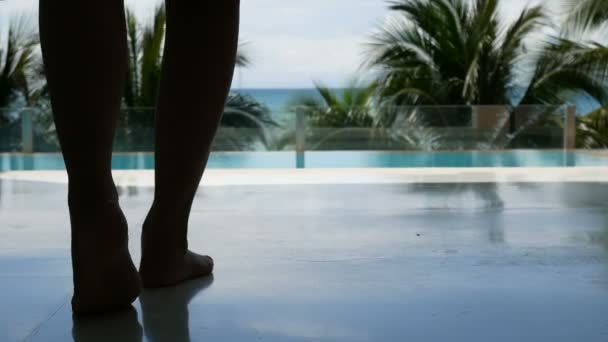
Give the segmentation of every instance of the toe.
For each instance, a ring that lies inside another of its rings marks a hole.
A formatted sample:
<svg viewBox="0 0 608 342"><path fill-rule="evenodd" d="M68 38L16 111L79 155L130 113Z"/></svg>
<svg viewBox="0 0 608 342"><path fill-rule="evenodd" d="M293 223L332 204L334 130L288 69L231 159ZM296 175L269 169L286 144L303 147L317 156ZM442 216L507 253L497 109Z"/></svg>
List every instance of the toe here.
<svg viewBox="0 0 608 342"><path fill-rule="evenodd" d="M192 259L192 272L191 277L194 278L205 276L211 274L213 270L214 264L213 259L209 256L204 255L200 255L191 252Z"/></svg>

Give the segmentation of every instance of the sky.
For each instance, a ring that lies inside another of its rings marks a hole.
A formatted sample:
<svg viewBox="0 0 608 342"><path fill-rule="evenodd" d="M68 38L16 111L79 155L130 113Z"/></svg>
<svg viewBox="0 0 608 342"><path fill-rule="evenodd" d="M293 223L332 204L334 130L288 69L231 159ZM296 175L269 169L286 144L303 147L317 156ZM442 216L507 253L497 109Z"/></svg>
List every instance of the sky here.
<svg viewBox="0 0 608 342"><path fill-rule="evenodd" d="M315 80L331 87L345 86L351 80L361 76L362 72L360 68L371 32L384 22L389 14L386 1L382 0L241 0L242 10L241 41L246 43L246 53L251 57L253 64L248 68L237 71L233 86L239 88L309 88ZM38 0L0 0L0 23L5 22L10 13L35 12ZM508 0L503 2L502 15L509 20L513 18L529 3L555 4L557 0ZM153 9L159 2L155 0L125 0L142 17L149 16Z"/></svg>

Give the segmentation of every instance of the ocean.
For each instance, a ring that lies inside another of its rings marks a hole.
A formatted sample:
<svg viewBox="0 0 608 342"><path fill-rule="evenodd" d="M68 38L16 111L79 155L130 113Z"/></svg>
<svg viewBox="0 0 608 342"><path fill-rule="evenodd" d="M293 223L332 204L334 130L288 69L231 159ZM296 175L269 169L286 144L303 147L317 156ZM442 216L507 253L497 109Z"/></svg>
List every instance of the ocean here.
<svg viewBox="0 0 608 342"><path fill-rule="evenodd" d="M299 98L304 97L317 97L317 91L313 88L306 89L235 89L234 92L246 95L250 95L260 102L264 104L272 110L284 109Z"/></svg>
<svg viewBox="0 0 608 342"><path fill-rule="evenodd" d="M294 118L294 114L289 109L299 98L308 97L318 98L318 94L315 88L306 88L304 89L234 89L233 92L251 96L261 103L268 107L271 111L272 118L279 124L287 124L293 122Z"/></svg>

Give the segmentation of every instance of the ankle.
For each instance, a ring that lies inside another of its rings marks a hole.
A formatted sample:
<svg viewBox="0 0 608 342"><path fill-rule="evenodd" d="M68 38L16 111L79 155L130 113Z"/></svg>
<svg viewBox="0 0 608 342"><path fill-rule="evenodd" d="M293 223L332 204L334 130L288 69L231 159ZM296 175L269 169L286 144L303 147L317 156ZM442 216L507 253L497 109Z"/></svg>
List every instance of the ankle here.
<svg viewBox="0 0 608 342"><path fill-rule="evenodd" d="M179 216L175 216L158 211L151 210L144 222L141 239L142 249L142 259L164 259L162 260L178 258L184 255L188 249L187 232L187 217Z"/></svg>
<svg viewBox="0 0 608 342"><path fill-rule="evenodd" d="M172 198L168 196L155 195L152 205L147 216L156 221L162 220L164 219L174 221L183 218L188 218L190 211L192 201L189 201Z"/></svg>
<svg viewBox="0 0 608 342"><path fill-rule="evenodd" d="M88 202L79 202L75 205L71 204L69 209L71 226L72 246L83 253L97 253L101 251L109 252L122 250L128 247L128 223L118 203L111 202L105 203L92 203Z"/></svg>
<svg viewBox="0 0 608 342"><path fill-rule="evenodd" d="M115 187L95 188L86 188L70 186L68 192L68 204L71 209L86 208L98 208L100 209L114 207L118 206L119 199L117 191Z"/></svg>
<svg viewBox="0 0 608 342"><path fill-rule="evenodd" d="M68 203L72 206L89 206L97 204L112 203L118 203L118 195L116 187L111 175L92 178L88 177L78 177L70 176L68 186Z"/></svg>

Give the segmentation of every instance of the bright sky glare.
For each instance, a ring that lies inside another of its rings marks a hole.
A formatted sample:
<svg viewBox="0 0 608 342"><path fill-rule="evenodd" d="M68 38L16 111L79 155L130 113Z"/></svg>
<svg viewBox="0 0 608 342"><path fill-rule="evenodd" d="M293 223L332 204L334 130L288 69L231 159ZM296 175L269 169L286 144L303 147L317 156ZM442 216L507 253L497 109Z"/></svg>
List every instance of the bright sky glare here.
<svg viewBox="0 0 608 342"><path fill-rule="evenodd" d="M320 81L328 86L339 87L344 85L358 74L370 32L385 20L388 14L387 3L383 0L242 0L242 17L241 40L248 43L246 51L253 61L253 65L249 68L238 72L233 86L247 88L303 88L310 87L313 81ZM10 13L35 12L38 0L0 0L0 23L5 22ZM526 4L542 2L555 5L556 0L508 0L503 2L502 12L505 17L514 18ZM127 0L128 5L135 9L140 16L149 16L155 6L159 4L159 0Z"/></svg>

